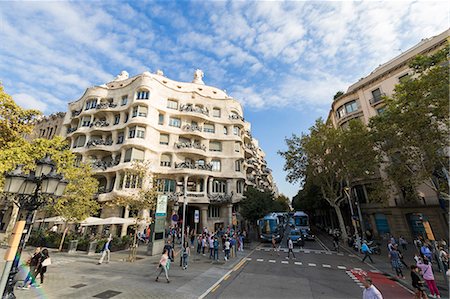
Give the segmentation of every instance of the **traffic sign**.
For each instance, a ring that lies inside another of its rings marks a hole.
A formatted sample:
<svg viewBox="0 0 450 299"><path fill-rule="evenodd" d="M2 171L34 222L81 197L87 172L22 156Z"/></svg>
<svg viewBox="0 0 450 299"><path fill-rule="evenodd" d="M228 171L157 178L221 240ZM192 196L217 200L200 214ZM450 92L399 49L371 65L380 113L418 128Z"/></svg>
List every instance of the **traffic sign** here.
<svg viewBox="0 0 450 299"><path fill-rule="evenodd" d="M199 223L199 210L195 210L194 217L194 223Z"/></svg>
<svg viewBox="0 0 450 299"><path fill-rule="evenodd" d="M177 214L173 214L171 219L173 220L171 221L177 222L178 220L178 215Z"/></svg>

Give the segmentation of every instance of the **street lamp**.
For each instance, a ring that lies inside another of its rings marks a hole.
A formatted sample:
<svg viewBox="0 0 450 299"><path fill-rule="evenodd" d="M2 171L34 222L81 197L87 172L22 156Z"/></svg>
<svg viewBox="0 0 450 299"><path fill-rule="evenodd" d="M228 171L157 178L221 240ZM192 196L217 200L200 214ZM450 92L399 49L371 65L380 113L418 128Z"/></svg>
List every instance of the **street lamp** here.
<svg viewBox="0 0 450 299"><path fill-rule="evenodd" d="M358 230L354 217L353 205L351 200L351 196L349 192L350 188L348 187L344 187L344 191L347 196L350 208L352 221L353 226L355 231L357 246L358 246L358 250L360 249L362 240L359 238L359 234ZM359 244L358 242L359 239Z"/></svg>
<svg viewBox="0 0 450 299"><path fill-rule="evenodd" d="M19 266L20 258L26 239L26 233L30 230L34 213L44 202L42 195L49 197L58 197L62 195L68 183L60 174L56 173L56 168L55 163L51 161L50 157L46 157L36 162L36 170L27 174L23 172L23 165L18 165L14 171L5 174L4 193L14 197L17 199L16 203L20 209L26 211L26 221L24 229L21 235L17 252L13 261L7 261L0 283L0 289L3 293L2 299L12 299L17 297L14 294L15 276L19 271Z"/></svg>

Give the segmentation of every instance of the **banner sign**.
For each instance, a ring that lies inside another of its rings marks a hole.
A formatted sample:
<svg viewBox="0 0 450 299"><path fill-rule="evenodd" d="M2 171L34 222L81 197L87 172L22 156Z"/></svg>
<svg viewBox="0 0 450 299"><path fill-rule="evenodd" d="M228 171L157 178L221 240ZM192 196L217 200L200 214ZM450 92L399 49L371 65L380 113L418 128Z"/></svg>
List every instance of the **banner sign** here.
<svg viewBox="0 0 450 299"><path fill-rule="evenodd" d="M156 212L155 216L166 216L167 208L168 195L158 195L157 201Z"/></svg>
<svg viewBox="0 0 450 299"><path fill-rule="evenodd" d="M194 217L194 223L199 223L199 210L195 210Z"/></svg>

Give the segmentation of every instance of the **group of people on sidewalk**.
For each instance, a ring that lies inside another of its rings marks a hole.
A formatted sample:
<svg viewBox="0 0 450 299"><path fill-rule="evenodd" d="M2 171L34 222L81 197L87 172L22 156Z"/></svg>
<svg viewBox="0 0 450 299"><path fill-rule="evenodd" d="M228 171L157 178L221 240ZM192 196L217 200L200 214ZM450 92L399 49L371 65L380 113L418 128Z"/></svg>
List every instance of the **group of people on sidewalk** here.
<svg viewBox="0 0 450 299"><path fill-rule="evenodd" d="M174 261L176 256L180 253L180 266L183 270L187 270L191 253L191 249L195 248L194 243L197 239L197 254L205 256L208 249L209 253L209 259L215 261L219 261L219 249L222 248L224 255L224 260L227 261L231 258L237 256L237 251L244 251L244 240L246 236L246 232L237 231L229 227L225 230L220 228L217 232L209 232L207 228L203 228L203 232L196 236L192 233L189 234L189 226L186 231L186 235L190 235L190 243L186 240L185 240L181 250L175 254L175 252L173 244L179 239L177 230L169 230L168 239L157 267L157 274L155 281L159 280L160 275L164 273L167 283L169 283L169 272L170 266Z"/></svg>
<svg viewBox="0 0 450 299"><path fill-rule="evenodd" d="M48 249L45 248L41 250L41 248L37 247L34 252L32 256L28 259L26 263L29 267L28 273L22 285L17 288L26 290L32 288L30 287L40 288L44 281L44 276L47 270L47 266L51 264L51 260L49 254ZM38 284L36 280L38 275L40 276L40 284Z"/></svg>
<svg viewBox="0 0 450 299"><path fill-rule="evenodd" d="M428 298L425 288L425 284L430 292L430 298L441 298L440 293L437 287L434 275L433 264L435 261L437 270L446 273L449 268L448 250L447 243L443 240L439 242L426 240L422 237L418 237L414 242L416 253L414 257L414 264L409 266L404 260L404 256L402 252L408 250L406 239L400 236L398 240L392 235L387 245L389 261L399 280L405 278L402 268L411 269L410 273L412 281L412 285L415 290L416 298ZM363 263L367 258L374 264L371 256L372 251L364 240L360 250L364 254Z"/></svg>

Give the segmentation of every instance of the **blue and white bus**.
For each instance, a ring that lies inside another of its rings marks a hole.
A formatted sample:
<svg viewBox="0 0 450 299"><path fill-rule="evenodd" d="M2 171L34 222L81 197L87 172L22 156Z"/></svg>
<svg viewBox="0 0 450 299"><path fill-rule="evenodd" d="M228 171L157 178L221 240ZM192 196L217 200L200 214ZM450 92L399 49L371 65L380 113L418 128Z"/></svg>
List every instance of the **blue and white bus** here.
<svg viewBox="0 0 450 299"><path fill-rule="evenodd" d="M309 230L310 228L309 220L309 216L305 213L302 211L298 211L296 212L295 212L292 218L293 218L294 226L297 229L304 229Z"/></svg>
<svg viewBox="0 0 450 299"><path fill-rule="evenodd" d="M272 214L268 214L258 221L259 229L260 233L260 237L262 241L271 242L272 238L272 236L276 236L275 237L276 242L280 242L283 236L282 235L283 230L278 217L276 213L270 213Z"/></svg>

